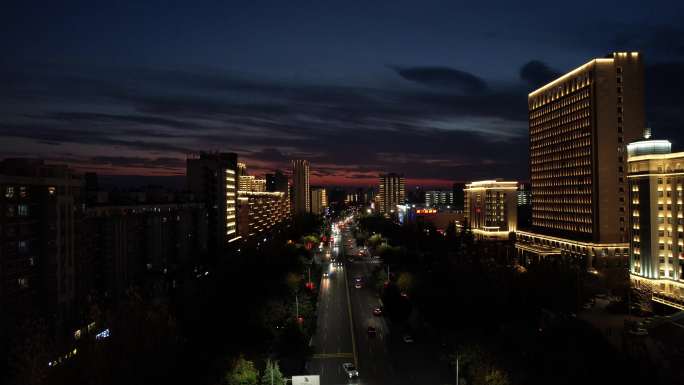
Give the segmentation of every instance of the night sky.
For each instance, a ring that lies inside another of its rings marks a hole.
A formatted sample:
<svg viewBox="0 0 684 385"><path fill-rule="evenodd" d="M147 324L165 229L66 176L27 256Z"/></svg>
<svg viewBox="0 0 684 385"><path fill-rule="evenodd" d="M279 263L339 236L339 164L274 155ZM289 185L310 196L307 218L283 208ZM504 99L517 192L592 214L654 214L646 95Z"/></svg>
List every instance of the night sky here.
<svg viewBox="0 0 684 385"><path fill-rule="evenodd" d="M0 12L0 157L30 156L65 162L83 170L122 175L184 175L186 154L203 150L237 151L254 174L277 168L289 169L288 159L303 158L312 161L312 183L359 185L375 184L378 172L403 172L411 185L444 186L454 181L499 177L523 180L528 179L527 92L557 75L613 51L642 51L647 65L647 116L655 136L672 139L675 150L684 150L684 2L636 1L598 2L424 1L196 1L184 3L169 1L122 1L12 2Z"/></svg>

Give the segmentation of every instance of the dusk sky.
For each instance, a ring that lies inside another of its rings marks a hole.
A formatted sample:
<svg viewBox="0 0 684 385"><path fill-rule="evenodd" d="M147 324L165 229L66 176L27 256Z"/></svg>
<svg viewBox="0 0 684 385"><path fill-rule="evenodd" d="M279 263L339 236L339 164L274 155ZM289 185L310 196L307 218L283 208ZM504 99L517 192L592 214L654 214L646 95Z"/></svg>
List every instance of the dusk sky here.
<svg viewBox="0 0 684 385"><path fill-rule="evenodd" d="M314 184L370 185L379 172L404 172L410 185L445 186L452 182L495 177L523 180L528 179L527 93L553 77L613 51L641 51L646 62L647 118L655 136L672 140L675 151L684 150L684 22L684 1L644 1L537 2L379 1L280 1L107 2L81 1L33 3L28 1L5 4L0 15L0 154L4 157L28 156L66 162L79 169L119 175L184 175L186 155L202 150L235 151L257 175L275 168L289 169L289 159L302 158L310 160Z"/></svg>

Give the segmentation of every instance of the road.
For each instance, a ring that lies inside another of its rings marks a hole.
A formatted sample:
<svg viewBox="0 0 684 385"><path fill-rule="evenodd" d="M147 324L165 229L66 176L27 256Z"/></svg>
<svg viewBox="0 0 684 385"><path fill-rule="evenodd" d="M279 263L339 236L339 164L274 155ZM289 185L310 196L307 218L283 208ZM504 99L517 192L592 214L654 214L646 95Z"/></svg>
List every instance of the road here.
<svg viewBox="0 0 684 385"><path fill-rule="evenodd" d="M328 385L349 383L348 379L342 368L342 364L346 362L355 363L354 350L354 341L352 340L350 310L346 280L345 267L341 266L337 267L333 266L329 271L330 277L321 279L319 296L317 330L313 340L314 354L308 368L310 373L321 375L321 384ZM327 248L324 252L330 251L332 259L339 261L343 259L344 249L336 246L342 244L342 239L337 237L331 251Z"/></svg>
<svg viewBox="0 0 684 385"><path fill-rule="evenodd" d="M414 328L415 343L409 344L402 341L403 325L391 326L384 317L373 316L372 309L382 304L370 278L373 270L382 267L376 259L364 258L351 262L347 261L347 256L356 255L358 250L352 242L347 242L353 238L347 229L340 232L334 244L338 247L332 250L332 257L338 261L344 261L344 267L333 272L329 278L323 278L319 300L318 330L314 338L315 354L309 368L310 372L321 374L321 384L358 384L371 385L394 384L398 385L433 384L437 385L453 383L453 378L446 363L440 360L441 353L438 341L420 328ZM341 367L343 362L351 362L356 364L360 374L359 378L351 381L346 377ZM354 288L354 277L362 277L366 284L361 288ZM374 326L377 331L376 337L369 337L367 331L368 326ZM354 333L352 338L351 330L352 324Z"/></svg>

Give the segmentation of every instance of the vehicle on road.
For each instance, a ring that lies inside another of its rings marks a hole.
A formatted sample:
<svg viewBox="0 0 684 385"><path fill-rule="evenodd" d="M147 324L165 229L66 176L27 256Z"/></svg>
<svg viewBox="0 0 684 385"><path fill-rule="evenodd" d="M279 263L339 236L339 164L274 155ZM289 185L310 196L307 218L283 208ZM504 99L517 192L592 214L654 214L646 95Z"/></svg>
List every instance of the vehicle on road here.
<svg viewBox="0 0 684 385"><path fill-rule="evenodd" d="M375 337L377 335L377 331L375 327L371 326L368 326L367 331L369 337Z"/></svg>
<svg viewBox="0 0 684 385"><path fill-rule="evenodd" d="M342 366L349 379L354 378L359 376L359 372L358 371L352 363L343 363Z"/></svg>
<svg viewBox="0 0 684 385"><path fill-rule="evenodd" d="M356 290L357 289L361 289L363 287L362 284L357 282L355 285Z"/></svg>
<svg viewBox="0 0 684 385"><path fill-rule="evenodd" d="M644 328L637 328L629 331L630 334L637 336L644 336L648 335L648 330Z"/></svg>
<svg viewBox="0 0 684 385"><path fill-rule="evenodd" d="M381 316L382 314L382 308L378 307L375 307L373 310L373 315L377 316Z"/></svg>
<svg viewBox="0 0 684 385"><path fill-rule="evenodd" d="M323 274L323 278L327 278L329 277L329 273L328 272L324 272Z"/></svg>
<svg viewBox="0 0 684 385"><path fill-rule="evenodd" d="M402 338L403 342L406 343L413 343L414 341L413 337L409 334L405 334Z"/></svg>

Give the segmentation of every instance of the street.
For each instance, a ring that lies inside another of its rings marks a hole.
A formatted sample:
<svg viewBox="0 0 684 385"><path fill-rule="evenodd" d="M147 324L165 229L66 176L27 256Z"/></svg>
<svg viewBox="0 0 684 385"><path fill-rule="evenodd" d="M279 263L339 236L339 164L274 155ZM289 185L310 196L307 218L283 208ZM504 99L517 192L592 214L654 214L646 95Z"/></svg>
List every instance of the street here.
<svg viewBox="0 0 684 385"><path fill-rule="evenodd" d="M426 333L417 333L415 343L405 343L402 339L403 335L399 326L395 326L393 331L384 316L375 316L372 312L375 307L381 306L381 301L371 281L372 270L380 267L379 261L369 256L357 259L351 262L347 260L349 256L355 255L359 252L347 227L336 234L331 256L336 261L344 261L344 267L336 267L329 278L323 278L321 285L317 333L314 339L315 353L309 368L310 372L320 374L322 384L366 384L370 385L391 384L444 384L453 382L446 362L440 360L441 351L437 342L428 338ZM355 363L359 372L359 378L351 380L346 377L341 365L345 362ZM362 288L355 288L355 277L361 277L363 282ZM373 337L368 334L368 326L375 327L377 334ZM352 340L349 309L353 321L354 339Z"/></svg>

